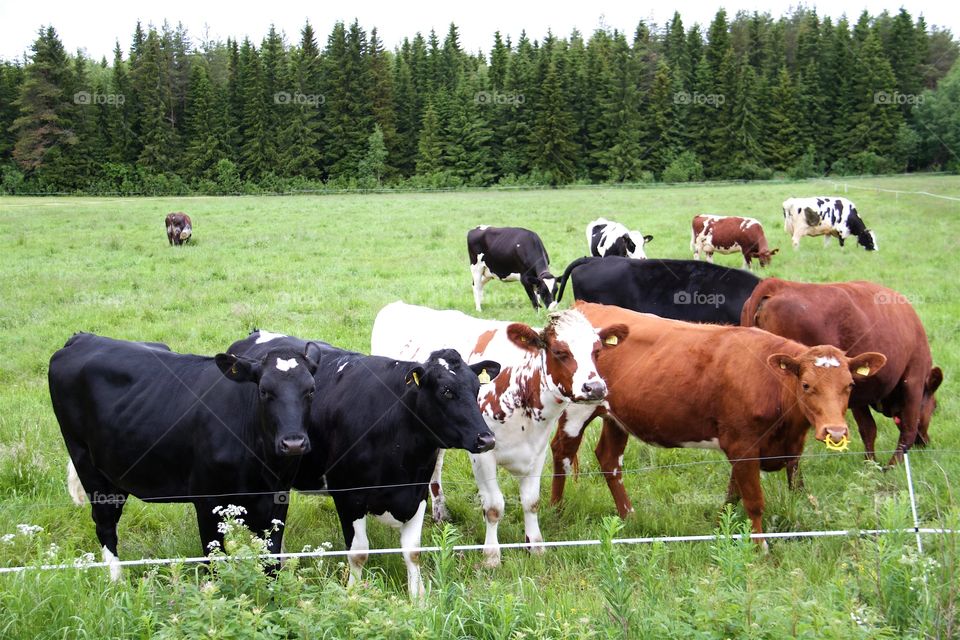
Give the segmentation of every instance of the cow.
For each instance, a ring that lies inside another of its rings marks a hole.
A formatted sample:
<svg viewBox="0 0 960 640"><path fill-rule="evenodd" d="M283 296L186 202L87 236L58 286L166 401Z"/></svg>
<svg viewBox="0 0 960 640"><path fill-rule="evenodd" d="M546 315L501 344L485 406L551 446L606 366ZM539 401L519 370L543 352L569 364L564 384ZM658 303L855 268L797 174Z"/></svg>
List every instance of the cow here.
<svg viewBox="0 0 960 640"><path fill-rule="evenodd" d="M601 217L589 223L586 228L587 242L591 255L596 257L615 256L637 259L647 259L644 249L646 244L653 240L653 235L644 235L637 231L630 231L622 224Z"/></svg>
<svg viewBox="0 0 960 640"><path fill-rule="evenodd" d="M596 371L596 358L599 351L613 349L626 335L626 328L618 324L595 330L579 312L570 310L551 314L545 328L537 330L525 324L476 319L454 310L441 311L397 302L385 306L376 317L372 334L372 352L419 360L442 344L457 350L468 363L493 358L503 367L499 377L482 385L477 398L484 419L497 438L493 451L470 456L481 499L481 506L486 524L484 551L486 566L500 565L500 551L497 534L498 524L504 512L504 498L496 479L498 465L505 467L518 481L526 541L534 553L543 553L543 540L538 521L540 479L549 439L564 408L571 404L595 405L605 397L607 387ZM442 458L438 463L431 484L434 519L446 518L441 480Z"/></svg>
<svg viewBox="0 0 960 640"><path fill-rule="evenodd" d="M648 260L640 261L617 257L575 259L567 268L561 277L557 301L561 299L569 279L572 278L574 297L578 300L613 305L640 312L652 313L662 317L701 323L739 324L741 307L761 279L747 271L691 260Z"/></svg>
<svg viewBox="0 0 960 640"><path fill-rule="evenodd" d="M791 236L794 249L799 248L800 240L803 236L824 236L824 245L828 245L830 237L837 237L841 249L847 237L855 236L859 245L869 252L878 250L876 235L867 228L860 217L854 204L846 198L830 196L824 197L791 198L783 202L784 230Z"/></svg>
<svg viewBox="0 0 960 640"><path fill-rule="evenodd" d="M713 263L713 253L727 254L740 252L744 260L744 269L751 269L752 259L756 258L761 267L768 266L779 248L770 251L761 223L753 218L730 216L721 216L702 214L694 217L692 221L691 248L694 252L694 259L698 261L702 252L705 256L707 261Z"/></svg>
<svg viewBox="0 0 960 640"><path fill-rule="evenodd" d="M493 227L482 225L468 231L467 240L476 312L482 311L483 286L494 278L504 281L520 281L535 310L539 311L542 305L552 310L556 293L556 278L549 272L549 257L539 236L531 230L512 227Z"/></svg>
<svg viewBox="0 0 960 640"><path fill-rule="evenodd" d="M315 449L304 457L292 486L301 491L328 491L333 497L348 550L361 552L370 549L365 527L368 514L399 530L411 598L418 598L425 593L419 567L419 549L429 483L440 448L462 448L477 454L493 448L495 439L482 418L475 398L480 389L479 374L495 380L500 366L488 359L468 366L453 349L439 349L425 356L422 363L365 355L321 344L322 361L314 376L319 397L311 407L308 430ZM231 352L254 357L279 345L296 350L306 343L302 339L266 332L257 331L230 346ZM349 555L350 585L359 579L368 554L360 553Z"/></svg>
<svg viewBox="0 0 960 640"><path fill-rule="evenodd" d="M852 357L871 350L883 353L888 362L880 373L856 385L850 399L850 406L869 459L874 459L877 427L870 408L893 418L901 433L890 464L896 464L913 444L926 445L929 441L928 427L936 404L935 394L943 379L942 369L934 366L925 330L913 307L905 296L891 289L867 281L809 284L768 278L757 287L743 308L741 325L757 327L804 344L832 344Z"/></svg>
<svg viewBox="0 0 960 640"><path fill-rule="evenodd" d="M51 400L68 452L68 491L77 505L90 501L97 536L112 579L120 578L116 529L128 494L149 502L188 502L194 505L204 551L224 542L214 509L229 502L247 509L246 523L254 532L272 531L268 538L271 550L279 552L283 533L272 521L285 521L286 501L277 498L289 491L300 457L311 450L305 424L315 393L312 373L319 363L319 348L314 343L267 351L254 360L223 352L213 357L173 353L163 344L130 342L79 332L51 357L48 376Z"/></svg>
<svg viewBox="0 0 960 640"><path fill-rule="evenodd" d="M165 218L165 225L169 244L179 246L188 243L192 235L192 223L189 215L181 212L169 213Z"/></svg>
<svg viewBox="0 0 960 640"><path fill-rule="evenodd" d="M796 486L796 465L812 425L815 439L833 447L846 442L848 430L844 418L851 387L875 375L887 360L881 353L867 352L851 358L830 344L811 347L753 328L685 323L605 305L577 302L575 306L595 326L626 325L629 337L615 350L604 350L598 357L598 369L609 387L604 404L593 408L569 407L552 443L554 464L553 503L561 500L565 481L583 435L583 426L596 417L604 419L596 454L621 518L633 510L623 484L623 453L630 434L656 446L717 449L723 451L733 467L726 495L731 502L741 497L753 531L761 534L764 502L759 472L785 469L790 486Z"/></svg>

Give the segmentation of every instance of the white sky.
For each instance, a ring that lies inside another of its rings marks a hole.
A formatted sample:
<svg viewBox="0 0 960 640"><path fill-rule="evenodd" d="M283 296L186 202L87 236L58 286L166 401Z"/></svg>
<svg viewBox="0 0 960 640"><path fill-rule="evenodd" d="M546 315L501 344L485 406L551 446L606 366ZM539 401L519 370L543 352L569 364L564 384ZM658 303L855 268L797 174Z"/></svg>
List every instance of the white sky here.
<svg viewBox="0 0 960 640"><path fill-rule="evenodd" d="M459 26L462 47L471 52L489 51L495 29L515 39L524 28L532 39L541 39L549 27L556 36L567 36L574 27L587 35L601 24L631 33L640 19L660 25L667 22L676 8L688 29L695 21L706 27L720 4L699 0L652 6L630 1L538 2L519 0L429 0L425 2L376 2L364 0L333 2L235 2L192 0L83 2L59 0L0 0L0 59L16 59L27 53L40 25L53 24L69 52L83 47L94 60L104 56L111 60L113 44L118 38L126 56L137 19L145 25L182 22L196 42L207 32L214 39L249 36L258 44L271 23L286 34L287 41L297 41L305 19L309 19L318 35L321 49L335 21L351 22L356 17L367 32L375 26L388 49L420 30L425 36L433 27L442 39L451 20ZM902 4L891 0L832 0L823 3L807 2L821 14L836 18L845 13L853 22L865 8L874 16L885 9L895 14ZM922 14L930 25L938 25L960 33L960 3L941 0L916 0L907 6L914 19ZM797 4L797 0L732 0L723 4L731 18L739 10L770 12L776 19Z"/></svg>

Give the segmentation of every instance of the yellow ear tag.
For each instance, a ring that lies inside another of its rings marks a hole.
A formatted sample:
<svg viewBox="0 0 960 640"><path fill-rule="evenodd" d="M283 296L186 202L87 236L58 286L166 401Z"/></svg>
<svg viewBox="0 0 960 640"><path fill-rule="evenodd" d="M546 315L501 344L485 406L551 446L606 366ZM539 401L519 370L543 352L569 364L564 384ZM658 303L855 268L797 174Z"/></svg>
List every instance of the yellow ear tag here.
<svg viewBox="0 0 960 640"><path fill-rule="evenodd" d="M490 382L491 378L484 367L478 376L479 382L482 384L486 384Z"/></svg>
<svg viewBox="0 0 960 640"><path fill-rule="evenodd" d="M859 367L856 371L857 375L868 376L870 373L870 368L866 365Z"/></svg>
<svg viewBox="0 0 960 640"><path fill-rule="evenodd" d="M418 373L414 371L413 373L412 371L412 377L416 385L419 386L420 384L419 377Z"/></svg>
<svg viewBox="0 0 960 640"><path fill-rule="evenodd" d="M613 346L613 345L617 345L619 341L618 337L615 335L611 335L606 338L604 342L605 342L605 344Z"/></svg>
<svg viewBox="0 0 960 640"><path fill-rule="evenodd" d="M237 375L238 371L236 365L234 364L229 371L231 375Z"/></svg>
<svg viewBox="0 0 960 640"><path fill-rule="evenodd" d="M827 449L833 451L846 451L848 448L849 439L846 435L842 436L838 441L834 442L828 433L824 441L824 442Z"/></svg>

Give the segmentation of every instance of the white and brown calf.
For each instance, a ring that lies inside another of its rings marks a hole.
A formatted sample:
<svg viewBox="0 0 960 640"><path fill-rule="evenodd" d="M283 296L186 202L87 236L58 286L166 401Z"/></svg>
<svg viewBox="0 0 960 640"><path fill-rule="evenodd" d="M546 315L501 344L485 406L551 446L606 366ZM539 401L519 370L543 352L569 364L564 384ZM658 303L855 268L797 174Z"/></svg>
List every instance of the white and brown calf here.
<svg viewBox="0 0 960 640"><path fill-rule="evenodd" d="M696 215L692 220L691 248L694 252L694 259L700 259L700 253L704 254L708 262L713 262L713 253L729 254L741 252L744 260L744 268L749 269L752 264L752 259L757 259L762 267L769 265L773 255L777 253L779 249L770 250L761 224L757 219L744 217L707 215Z"/></svg>

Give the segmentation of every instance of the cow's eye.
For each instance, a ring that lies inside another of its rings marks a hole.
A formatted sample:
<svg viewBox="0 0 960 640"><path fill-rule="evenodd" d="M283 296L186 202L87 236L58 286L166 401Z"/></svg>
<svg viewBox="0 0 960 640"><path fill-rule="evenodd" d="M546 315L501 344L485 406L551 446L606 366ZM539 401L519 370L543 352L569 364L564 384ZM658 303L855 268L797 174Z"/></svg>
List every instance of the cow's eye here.
<svg viewBox="0 0 960 640"><path fill-rule="evenodd" d="M313 399L315 394L314 390L311 389L304 394L304 398L309 401Z"/></svg>
<svg viewBox="0 0 960 640"><path fill-rule="evenodd" d="M809 391L811 387L810 386L808 383L804 382L803 384L802 382L802 389L805 391Z"/></svg>
<svg viewBox="0 0 960 640"><path fill-rule="evenodd" d="M262 401L269 401L273 399L274 397L272 393L266 390L261 389L260 392L260 397Z"/></svg>
<svg viewBox="0 0 960 640"><path fill-rule="evenodd" d="M449 400L449 399L453 399L454 395L452 390L448 387L444 387L441 392L442 397Z"/></svg>

